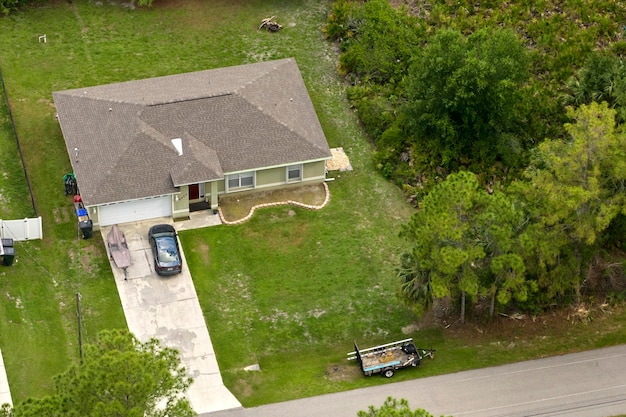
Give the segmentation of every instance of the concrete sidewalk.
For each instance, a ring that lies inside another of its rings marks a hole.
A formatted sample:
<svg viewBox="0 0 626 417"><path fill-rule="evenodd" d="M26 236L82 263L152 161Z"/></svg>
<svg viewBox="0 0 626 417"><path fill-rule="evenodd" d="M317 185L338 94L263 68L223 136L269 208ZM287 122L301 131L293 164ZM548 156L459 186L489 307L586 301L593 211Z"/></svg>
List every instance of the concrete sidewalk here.
<svg viewBox="0 0 626 417"><path fill-rule="evenodd" d="M12 406L13 404L5 368L1 351L0 352L0 406L6 403Z"/></svg>
<svg viewBox="0 0 626 417"><path fill-rule="evenodd" d="M158 339L163 345L177 349L180 353L182 362L194 380L187 394L193 408L199 414L242 407L238 401L223 384L215 355L203 315L183 253L183 273L169 277L160 277L154 272L153 259L148 240L148 230L150 226L161 223L173 224L178 230L206 226L212 217L205 214L196 218L201 220L172 223L171 219L166 218L119 225L126 238L131 254L132 265L127 269L127 281L123 271L112 262L112 268L129 330L143 342L153 337ZM106 227L100 231L106 245L106 236L110 228Z"/></svg>

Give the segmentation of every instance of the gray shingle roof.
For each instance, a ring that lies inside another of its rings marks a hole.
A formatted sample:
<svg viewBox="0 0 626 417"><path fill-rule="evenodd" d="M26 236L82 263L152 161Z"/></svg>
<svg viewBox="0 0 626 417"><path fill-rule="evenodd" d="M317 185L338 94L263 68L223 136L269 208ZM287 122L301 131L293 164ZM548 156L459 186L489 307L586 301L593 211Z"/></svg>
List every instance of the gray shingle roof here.
<svg viewBox="0 0 626 417"><path fill-rule="evenodd" d="M322 129L295 61L290 59L274 61L63 91L53 93L63 134L84 202L87 206L173 193L182 185L220 179L229 173L330 158L331 154ZM170 141L175 138L182 138L183 154L179 154Z"/></svg>

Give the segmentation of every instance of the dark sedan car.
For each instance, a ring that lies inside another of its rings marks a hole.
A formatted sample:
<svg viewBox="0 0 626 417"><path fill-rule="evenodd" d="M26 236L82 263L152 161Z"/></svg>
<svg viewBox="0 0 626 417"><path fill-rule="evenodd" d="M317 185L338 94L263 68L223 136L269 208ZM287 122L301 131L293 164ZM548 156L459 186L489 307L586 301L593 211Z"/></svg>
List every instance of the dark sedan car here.
<svg viewBox="0 0 626 417"><path fill-rule="evenodd" d="M176 232L173 226L166 224L160 224L151 227L149 231L149 241L153 252L155 268L156 272L160 275L171 275L180 273L182 270L182 262Z"/></svg>

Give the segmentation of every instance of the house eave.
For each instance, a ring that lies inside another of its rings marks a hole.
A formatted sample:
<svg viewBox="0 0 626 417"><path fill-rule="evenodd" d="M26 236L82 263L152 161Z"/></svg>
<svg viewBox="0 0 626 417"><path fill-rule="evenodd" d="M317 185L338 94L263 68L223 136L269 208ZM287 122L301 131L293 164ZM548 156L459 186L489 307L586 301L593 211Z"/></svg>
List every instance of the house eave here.
<svg viewBox="0 0 626 417"><path fill-rule="evenodd" d="M180 191L175 192L143 197L132 199L128 199L115 201L105 202L93 204L85 204L85 208L90 208L103 206L130 202L135 201L141 200L152 199L161 197L166 196L172 197L178 194Z"/></svg>
<svg viewBox="0 0 626 417"><path fill-rule="evenodd" d="M277 168L310 163L326 161L332 159L332 155L327 157L301 161L296 161L283 164L279 164L261 167L244 170L240 170L234 171L224 172L224 179L228 175L250 172L251 171L259 171Z"/></svg>

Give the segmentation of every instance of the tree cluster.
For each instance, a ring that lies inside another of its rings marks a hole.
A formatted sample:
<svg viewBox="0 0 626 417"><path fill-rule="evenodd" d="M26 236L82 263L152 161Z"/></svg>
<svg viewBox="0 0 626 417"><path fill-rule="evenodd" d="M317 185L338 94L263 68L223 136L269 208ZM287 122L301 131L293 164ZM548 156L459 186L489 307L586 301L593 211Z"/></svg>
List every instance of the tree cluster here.
<svg viewBox="0 0 626 417"><path fill-rule="evenodd" d="M570 95L579 104L589 104L588 96L605 99L620 110L626 93L620 61L626 50L625 32L620 22L626 21L626 9L609 0L587 0L571 3L548 1L477 2L466 0L452 2L414 3L409 7L393 7L388 0L370 0L366 2L336 0L324 29L328 39L336 41L341 51L339 70L349 82L348 95L364 126L376 145L375 160L382 173L402 187L414 201L418 201L443 176L462 168L481 174L480 182L488 182L493 176L506 181L517 178L529 161L532 149L546 138L566 137L563 125L567 119L565 96ZM607 61L616 60L620 62L593 62L594 50L600 50ZM588 70L576 73L589 60Z"/></svg>
<svg viewBox="0 0 626 417"><path fill-rule="evenodd" d="M463 161L476 160L483 166L488 166L502 160L507 166L515 166L519 163L524 131L519 122L523 119L520 108L522 97L522 87L529 77L529 61L525 49L512 31L482 29L467 37L454 30L440 30L426 45L414 54L413 62L407 74L405 90L406 102L403 108L403 117L399 125L414 148L427 153L431 159L446 168L455 168Z"/></svg>
<svg viewBox="0 0 626 417"><path fill-rule="evenodd" d="M25 5L33 2L36 0L0 0L0 11L3 15L7 15L12 12Z"/></svg>
<svg viewBox="0 0 626 417"><path fill-rule="evenodd" d="M435 417L430 413L423 409L419 409L411 410L408 401L405 399L397 399L389 396L381 407L369 406L367 411L362 410L357 413L357 417Z"/></svg>
<svg viewBox="0 0 626 417"><path fill-rule="evenodd" d="M614 22L626 20L626 10L607 0L566 3L549 1L503 2L439 2L394 8L388 0L353 1L336 0L324 30L329 38L337 42L341 50L339 70L349 82L348 96L375 145L375 162L383 174L401 186L418 211L403 231L412 248L402 255L399 269L404 297L421 312L437 298L458 296L462 320L467 302L488 299L490 314L508 306L537 310L555 303L576 300L589 289L626 294L623 270L625 221L624 204L624 137L622 124L626 118L626 67L622 59L626 50L623 28ZM385 69L381 74L368 64Z"/></svg>
<svg viewBox="0 0 626 417"><path fill-rule="evenodd" d="M180 363L178 352L170 348L161 347L156 338L144 343L137 340L132 334L122 330L100 332L96 343L85 345L83 358L80 363L72 365L67 371L55 378L55 390L52 395L38 399L30 398L18 404L12 409L5 404L0 411L1 417L164 417L191 417L196 415L184 394L192 381Z"/></svg>
<svg viewBox="0 0 626 417"><path fill-rule="evenodd" d="M399 272L404 297L420 312L429 307L435 299L458 295L461 301L460 320L464 322L466 299L476 300L478 296L488 297L491 316L498 307L506 307L513 301L517 307L539 309L565 299L578 301L584 289L624 289L623 261L604 267L597 267L598 255L608 248L620 248L624 243L621 235L610 233L610 229L624 230L626 215L626 133L615 130L615 111L604 104L590 103L567 113L575 122L564 125L569 137L562 139L546 140L534 150L531 162L521 178L502 190L489 191L479 183L475 174L467 171L460 171L449 176L431 190L402 232L413 247L403 255Z"/></svg>

